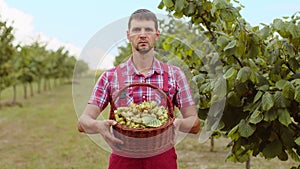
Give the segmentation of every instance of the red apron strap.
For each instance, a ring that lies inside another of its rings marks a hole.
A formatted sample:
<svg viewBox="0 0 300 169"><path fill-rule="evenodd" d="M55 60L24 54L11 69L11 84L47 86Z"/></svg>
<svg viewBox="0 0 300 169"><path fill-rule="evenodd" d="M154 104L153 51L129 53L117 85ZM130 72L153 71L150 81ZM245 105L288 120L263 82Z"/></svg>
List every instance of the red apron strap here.
<svg viewBox="0 0 300 169"><path fill-rule="evenodd" d="M123 71L120 69L122 69L120 65L119 64L116 68L117 77L117 81L119 88L118 86L118 90L121 90L124 86L125 88L125 84L124 81L125 83L125 78L122 74Z"/></svg>
<svg viewBox="0 0 300 169"><path fill-rule="evenodd" d="M168 84L169 84L168 79L168 71L169 73L168 68L168 64L161 62L161 66L162 66L164 71L163 74L163 90L166 94L170 100L171 101L171 105L173 106L170 106L174 109L174 105L173 105L172 100L170 97L169 93L169 89Z"/></svg>
<svg viewBox="0 0 300 169"><path fill-rule="evenodd" d="M125 82L124 84L125 80L125 76L122 75L122 71L123 73L122 69L124 66L122 67L121 65L117 65L119 66L116 66L116 73L117 75L116 80L118 84L118 89L116 90L121 90L124 86L125 88ZM108 118L113 119L114 119L114 111L111 107L110 112L110 117ZM113 97L112 98L113 100Z"/></svg>
<svg viewBox="0 0 300 169"><path fill-rule="evenodd" d="M163 73L163 90L164 92L168 92L168 65L162 62L161 61L163 68L164 72Z"/></svg>

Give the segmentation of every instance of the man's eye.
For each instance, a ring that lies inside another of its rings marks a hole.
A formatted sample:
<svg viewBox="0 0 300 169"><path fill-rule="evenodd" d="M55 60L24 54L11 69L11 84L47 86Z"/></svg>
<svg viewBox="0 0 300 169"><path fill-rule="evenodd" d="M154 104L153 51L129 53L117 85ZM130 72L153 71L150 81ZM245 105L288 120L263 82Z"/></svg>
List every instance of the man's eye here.
<svg viewBox="0 0 300 169"><path fill-rule="evenodd" d="M137 28L135 28L131 31L136 32L140 32L141 29Z"/></svg>
<svg viewBox="0 0 300 169"><path fill-rule="evenodd" d="M146 28L145 31L148 32L152 32L154 31L150 28Z"/></svg>

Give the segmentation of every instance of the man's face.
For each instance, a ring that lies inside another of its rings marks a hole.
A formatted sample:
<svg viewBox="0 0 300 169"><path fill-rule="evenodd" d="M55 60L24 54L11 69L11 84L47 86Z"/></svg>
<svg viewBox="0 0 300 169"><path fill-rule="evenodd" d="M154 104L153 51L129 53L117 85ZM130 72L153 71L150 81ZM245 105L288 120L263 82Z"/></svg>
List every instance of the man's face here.
<svg viewBox="0 0 300 169"><path fill-rule="evenodd" d="M132 43L133 50L135 50L141 54L145 54L149 52L150 50L154 48L154 43L157 41L160 34L160 32L159 31L155 29L155 25L154 21L150 20L136 20L134 19L131 21L130 28L127 32L127 36L128 40Z"/></svg>

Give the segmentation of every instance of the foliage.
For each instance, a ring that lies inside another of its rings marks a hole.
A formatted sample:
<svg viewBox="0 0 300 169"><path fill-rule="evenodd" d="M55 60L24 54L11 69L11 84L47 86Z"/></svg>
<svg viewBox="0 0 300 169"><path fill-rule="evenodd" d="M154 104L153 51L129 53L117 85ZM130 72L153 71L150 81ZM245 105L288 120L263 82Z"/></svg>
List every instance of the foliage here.
<svg viewBox="0 0 300 169"><path fill-rule="evenodd" d="M296 161L300 161L300 146L298 142L300 134L299 93L299 77L300 67L299 63L300 59L299 51L300 39L300 31L299 16L296 14L288 18L280 19L275 19L272 24L252 27L243 19L239 13L242 6L234 7L230 1L220 0L208 1L162 0L159 6L161 9L165 7L174 16L178 18L187 17L195 28L203 33L215 47L222 65L222 71L226 80L226 104L222 120L225 125L223 129L232 140L232 145L231 154L227 157L234 161L245 162L248 158L248 154L256 155L261 154L267 159L278 157L281 160L287 160L288 156ZM198 86L200 90L208 95L213 91L213 83L203 83ZM206 97L200 105L201 108L210 107L215 101L210 97ZM192 71L197 57L184 59L189 66ZM200 76L202 81L205 81L205 73L201 73L202 68L197 68L198 71L194 71L194 77ZM210 88L203 87L204 85L211 86ZM201 66L205 64L198 64Z"/></svg>
<svg viewBox="0 0 300 169"><path fill-rule="evenodd" d="M13 71L12 64L12 60L16 52L16 50L13 46L14 35L13 34L13 27L9 26L7 22L0 22L0 68L0 94L2 90L11 85L11 74Z"/></svg>
<svg viewBox="0 0 300 169"><path fill-rule="evenodd" d="M84 61L83 60L79 60L76 62L76 66L75 64L76 68L74 74L74 76L81 76L89 70L88 64Z"/></svg>

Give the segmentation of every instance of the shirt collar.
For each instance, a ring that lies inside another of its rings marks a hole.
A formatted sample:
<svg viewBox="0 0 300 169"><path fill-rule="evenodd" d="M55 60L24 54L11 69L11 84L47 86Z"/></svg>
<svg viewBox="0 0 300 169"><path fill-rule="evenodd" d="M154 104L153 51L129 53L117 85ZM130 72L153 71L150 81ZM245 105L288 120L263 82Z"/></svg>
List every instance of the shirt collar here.
<svg viewBox="0 0 300 169"><path fill-rule="evenodd" d="M151 73L152 74L156 73L159 74L163 74L163 67L161 65L159 60L154 57L154 59L151 70L150 69ZM127 66L128 73L129 75L140 74L133 63L133 59L132 56L128 59L127 64L128 68Z"/></svg>

